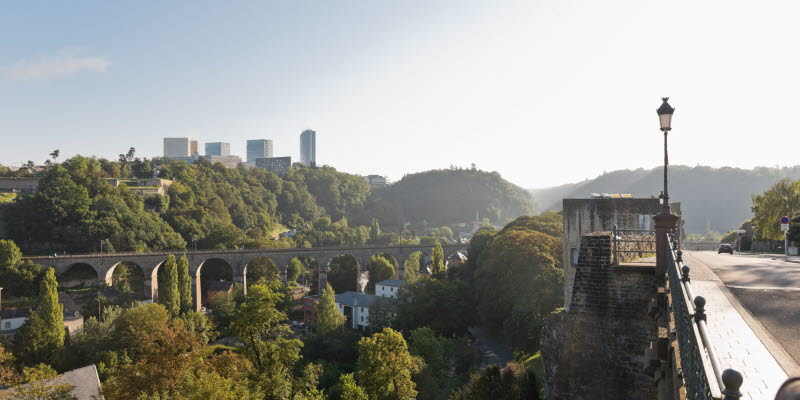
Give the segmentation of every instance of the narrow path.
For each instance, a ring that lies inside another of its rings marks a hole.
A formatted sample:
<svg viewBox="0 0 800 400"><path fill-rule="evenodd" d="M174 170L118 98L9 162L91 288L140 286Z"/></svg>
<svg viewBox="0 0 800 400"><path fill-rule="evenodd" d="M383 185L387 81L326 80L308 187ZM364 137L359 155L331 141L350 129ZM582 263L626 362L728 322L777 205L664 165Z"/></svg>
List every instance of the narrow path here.
<svg viewBox="0 0 800 400"><path fill-rule="evenodd" d="M497 341L492 337L486 329L477 327L473 327L468 329L470 333L477 340L481 356L481 367L493 364L504 365L513 360L513 352L510 346L508 346Z"/></svg>

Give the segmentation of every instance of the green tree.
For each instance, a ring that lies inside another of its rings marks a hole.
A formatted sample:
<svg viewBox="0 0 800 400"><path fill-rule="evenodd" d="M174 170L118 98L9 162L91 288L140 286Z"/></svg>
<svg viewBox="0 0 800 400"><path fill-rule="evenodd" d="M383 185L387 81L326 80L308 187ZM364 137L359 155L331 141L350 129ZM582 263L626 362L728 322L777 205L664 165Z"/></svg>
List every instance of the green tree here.
<svg viewBox="0 0 800 400"><path fill-rule="evenodd" d="M178 284L178 288L180 300L180 313L184 314L192 311L193 306L192 293L191 294L192 284L191 277L189 274L188 260L185 254L182 254L177 260Z"/></svg>
<svg viewBox="0 0 800 400"><path fill-rule="evenodd" d="M368 322L371 329L377 331L392 326L396 310L396 303L394 299L379 296L375 298L369 309Z"/></svg>
<svg viewBox="0 0 800 400"><path fill-rule="evenodd" d="M367 264L367 269L369 273L369 278L366 289L366 293L375 293L375 287L376 283L394 277L394 267L391 261L380 255L372 255Z"/></svg>
<svg viewBox="0 0 800 400"><path fill-rule="evenodd" d="M357 378L360 385L372 400L411 400L416 398L417 394L412 377L420 369L408 351L407 345L401 334L389 328L370 337L362 338L359 344L359 353Z"/></svg>
<svg viewBox="0 0 800 400"><path fill-rule="evenodd" d="M782 216L795 217L800 213L800 181L792 181L788 179L783 179L775 183L771 188L760 195L754 195L752 199L752 211L754 215L753 220L755 224L755 234L756 238L775 240L783 239L783 233L780 229L780 225L779 221Z"/></svg>
<svg viewBox="0 0 800 400"><path fill-rule="evenodd" d="M10 240L0 240L0 271L4 271L15 267L21 262L22 254L20 250L14 242Z"/></svg>
<svg viewBox="0 0 800 400"><path fill-rule="evenodd" d="M485 326L497 333L503 332L514 346L533 352L538 349L539 337L545 317L563 302L563 273L561 265L562 239L528 229L510 229L495 236L482 252L474 276L474 283L477 314Z"/></svg>
<svg viewBox="0 0 800 400"><path fill-rule="evenodd" d="M267 285L257 284L251 287L240 306L236 316L231 324L230 331L244 342L244 351L257 370L259 382L266 394L266 398L277 399L289 399L293 391L293 382L291 372L295 364L300 358L299 354L302 343L296 339L291 339L292 334L290 329L280 323L287 318L285 313L278 310L276 306L281 300L282 294L273 292Z"/></svg>
<svg viewBox="0 0 800 400"><path fill-rule="evenodd" d="M377 218L372 218L371 222L370 231L370 240L374 242L379 240L381 233L380 226L379 222Z"/></svg>
<svg viewBox="0 0 800 400"><path fill-rule="evenodd" d="M478 374L473 374L469 383L465 385L451 397L451 400L513 400L522 399L539 400L539 390L535 375L532 371L526 371L522 364L515 362L510 362L506 366L490 365Z"/></svg>
<svg viewBox="0 0 800 400"><path fill-rule="evenodd" d="M63 324L63 306L58 302L57 283L55 276L54 269L50 268L46 272L40 285L39 298L39 308L30 314L29 319L24 323L19 332L15 337L16 345L20 360L29 365L41 362L52 364L56 361L57 353L64 345L65 330Z"/></svg>
<svg viewBox="0 0 800 400"><path fill-rule="evenodd" d="M320 301L315 304L315 311L317 318L316 331L322 335L326 335L337 330L341 329L345 322L345 317L338 309L335 302L335 292L329 283L324 290Z"/></svg>
<svg viewBox="0 0 800 400"><path fill-rule="evenodd" d="M356 261L353 257L346 255L337 255L331 259L327 276L327 282L332 286L336 293L341 293L349 291L357 291L358 287L359 267Z"/></svg>
<svg viewBox="0 0 800 400"><path fill-rule="evenodd" d="M403 280L408 283L413 283L419 279L420 263L422 252L415 252L408 256L404 263L403 276Z"/></svg>
<svg viewBox="0 0 800 400"><path fill-rule="evenodd" d="M175 256L170 254L162 266L163 272L159 278L158 291L158 302L164 306L172 317L179 315L181 307L181 298L179 290L177 264Z"/></svg>
<svg viewBox="0 0 800 400"><path fill-rule="evenodd" d="M287 268L287 280L290 282L296 282L299 277L307 272L307 271L302 261L297 258L293 258L290 262Z"/></svg>
<svg viewBox="0 0 800 400"><path fill-rule="evenodd" d="M348 374L342 374L340 377L339 382L341 389L340 400L367 400L369 399L365 391L362 387L358 386L354 378L352 372Z"/></svg>
<svg viewBox="0 0 800 400"><path fill-rule="evenodd" d="M446 271L444 261L444 256L442 247L440 242L437 242L435 246L432 250L432 256L431 273L433 277L440 279L444 278L446 275Z"/></svg>

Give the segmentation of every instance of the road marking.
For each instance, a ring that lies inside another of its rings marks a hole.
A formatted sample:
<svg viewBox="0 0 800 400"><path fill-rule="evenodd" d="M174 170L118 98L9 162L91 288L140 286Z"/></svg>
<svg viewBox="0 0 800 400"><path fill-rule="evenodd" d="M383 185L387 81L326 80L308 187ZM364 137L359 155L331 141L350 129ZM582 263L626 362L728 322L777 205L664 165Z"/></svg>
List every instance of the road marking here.
<svg viewBox="0 0 800 400"><path fill-rule="evenodd" d="M726 285L727 287L732 288L738 289L761 290L774 290L795 291L800 291L800 288L796 287L776 287L754 286L744 286Z"/></svg>

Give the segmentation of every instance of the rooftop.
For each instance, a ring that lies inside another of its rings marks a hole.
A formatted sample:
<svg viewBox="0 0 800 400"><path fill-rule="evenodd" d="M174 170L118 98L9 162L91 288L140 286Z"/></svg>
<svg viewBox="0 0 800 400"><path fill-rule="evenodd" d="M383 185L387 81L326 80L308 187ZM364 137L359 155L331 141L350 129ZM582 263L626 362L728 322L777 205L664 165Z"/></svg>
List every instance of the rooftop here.
<svg viewBox="0 0 800 400"><path fill-rule="evenodd" d="M400 287L404 284L404 280L394 279L388 279L376 283L376 285L388 286L393 287Z"/></svg>
<svg viewBox="0 0 800 400"><path fill-rule="evenodd" d="M353 306L368 307L375 301L376 297L375 295L353 292L347 292L340 294L336 294L335 299L336 303L338 303L349 306Z"/></svg>

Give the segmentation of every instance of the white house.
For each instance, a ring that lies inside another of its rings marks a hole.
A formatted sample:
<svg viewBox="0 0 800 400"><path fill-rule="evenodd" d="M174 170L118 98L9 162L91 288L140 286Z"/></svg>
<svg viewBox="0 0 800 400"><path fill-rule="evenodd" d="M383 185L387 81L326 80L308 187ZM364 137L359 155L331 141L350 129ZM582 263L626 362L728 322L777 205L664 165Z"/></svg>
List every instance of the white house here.
<svg viewBox="0 0 800 400"><path fill-rule="evenodd" d="M28 318L30 311L29 309L11 309L0 311L0 334L7 335L13 335L24 323Z"/></svg>
<svg viewBox="0 0 800 400"><path fill-rule="evenodd" d="M376 295L352 292L347 292L335 295L335 301L339 311L345 315L346 319L345 325L353 329L362 330L369 326L369 308L376 298Z"/></svg>
<svg viewBox="0 0 800 400"><path fill-rule="evenodd" d="M398 293L399 288L404 284L404 281L396 279L388 279L376 283L376 295L382 297L396 298Z"/></svg>

